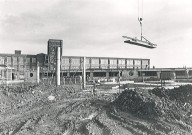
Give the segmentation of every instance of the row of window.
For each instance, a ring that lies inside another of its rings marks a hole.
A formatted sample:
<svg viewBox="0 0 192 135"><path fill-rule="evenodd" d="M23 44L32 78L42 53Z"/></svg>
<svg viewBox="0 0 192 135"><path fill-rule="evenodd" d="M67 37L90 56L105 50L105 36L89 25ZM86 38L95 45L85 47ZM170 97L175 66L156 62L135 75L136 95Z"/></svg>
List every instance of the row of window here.
<svg viewBox="0 0 192 135"><path fill-rule="evenodd" d="M138 65L132 66L134 65L126 65L128 66L124 65L119 65L121 66L117 65L119 66L115 65L109 65L111 66L105 65L93 65L89 66L86 66L86 69L127 69L125 68L130 69L142 69L140 68L145 69L149 68L148 67L148 65L141 65L143 66ZM68 65L61 65L61 70L82 70L83 66L71 65L72 66Z"/></svg>
<svg viewBox="0 0 192 135"><path fill-rule="evenodd" d="M127 65L134 65L138 66L145 65L149 65L149 60L144 60L128 59L109 59L109 61L106 57L106 59L92 58L86 58L86 64L87 66L92 65L108 65L106 64L115 65L126 65L127 62ZM80 58L69 58L63 57L61 60L61 65L82 65L83 63L82 59Z"/></svg>
<svg viewBox="0 0 192 135"><path fill-rule="evenodd" d="M18 65L31 64L29 63L34 64L36 64L36 58L32 57L28 57L22 56L24 57L20 56L19 57L11 56L13 57L9 56L0 56L0 64L5 64L9 66L14 65Z"/></svg>

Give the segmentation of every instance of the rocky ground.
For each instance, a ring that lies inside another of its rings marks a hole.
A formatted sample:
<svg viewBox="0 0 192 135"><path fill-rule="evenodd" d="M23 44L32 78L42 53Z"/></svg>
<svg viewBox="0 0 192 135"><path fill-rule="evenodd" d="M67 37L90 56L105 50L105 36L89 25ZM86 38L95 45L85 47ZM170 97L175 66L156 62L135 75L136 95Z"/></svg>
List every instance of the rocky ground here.
<svg viewBox="0 0 192 135"><path fill-rule="evenodd" d="M97 92L94 96L91 91L82 91L79 86L66 86L56 87L52 85L43 85L23 88L19 87L7 88L1 87L0 96L1 101L0 104L0 134L3 135L90 135L88 134L95 135L145 135L149 134L153 135L176 134L192 134L192 108L191 104L192 100L192 86L182 86L172 90L158 89L158 88L151 90L143 90L138 88L134 90L126 90L121 93L105 93L97 91Z"/></svg>

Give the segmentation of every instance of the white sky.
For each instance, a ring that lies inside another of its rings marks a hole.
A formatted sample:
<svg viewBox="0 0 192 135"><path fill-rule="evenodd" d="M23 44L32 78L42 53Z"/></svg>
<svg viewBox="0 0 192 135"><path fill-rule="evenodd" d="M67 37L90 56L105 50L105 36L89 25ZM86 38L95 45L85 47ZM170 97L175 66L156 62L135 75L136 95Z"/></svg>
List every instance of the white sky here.
<svg viewBox="0 0 192 135"><path fill-rule="evenodd" d="M139 22L137 21L138 15L138 0L58 0L0 0L0 53L14 53L14 50L21 50L23 54L28 54L47 53L47 43L48 39L62 39L64 44L63 49L63 56L91 56L114 57L143 58L147 58L151 59L151 66L160 67L181 67L185 66L192 67L192 47L191 43L192 31L192 0L143 0L143 35L149 40L159 46L155 49L149 49L128 44L125 45L123 36L138 37L139 39L140 31Z"/></svg>

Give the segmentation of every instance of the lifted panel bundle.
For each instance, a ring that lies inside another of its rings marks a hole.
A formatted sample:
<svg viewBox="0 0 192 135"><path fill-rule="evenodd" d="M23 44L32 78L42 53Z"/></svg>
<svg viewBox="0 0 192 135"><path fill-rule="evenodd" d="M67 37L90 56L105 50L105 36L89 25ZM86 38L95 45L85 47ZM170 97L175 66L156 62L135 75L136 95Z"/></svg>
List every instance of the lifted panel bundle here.
<svg viewBox="0 0 192 135"><path fill-rule="evenodd" d="M138 38L133 38L125 36L123 36L123 38L127 38L129 40L125 40L124 43L127 43L140 46L153 49L154 47L155 49L157 45L152 43L149 41L145 39L146 41L136 39Z"/></svg>

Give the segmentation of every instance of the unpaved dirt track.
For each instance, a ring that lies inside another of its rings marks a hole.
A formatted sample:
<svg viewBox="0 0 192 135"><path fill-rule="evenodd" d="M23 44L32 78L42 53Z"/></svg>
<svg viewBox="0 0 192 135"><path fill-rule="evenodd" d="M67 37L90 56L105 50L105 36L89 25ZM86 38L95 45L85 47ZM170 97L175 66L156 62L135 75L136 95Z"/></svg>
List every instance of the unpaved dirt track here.
<svg viewBox="0 0 192 135"><path fill-rule="evenodd" d="M192 128L190 124L183 126L185 124L181 121L167 121L163 119L153 120L155 119L144 119L137 117L130 113L124 112L117 109L112 103L116 98L118 96L115 94L109 94L105 95L99 93L94 97L91 92L84 92L75 87L70 86L57 88L49 86L37 86L31 90L27 90L23 92L19 93L15 93L14 90L6 92L2 89L0 92L1 103L0 105L1 109L0 116L0 134L3 135L132 135L145 135L149 134L153 135L176 134L190 134ZM52 101L48 100L48 96L53 95L56 99Z"/></svg>

